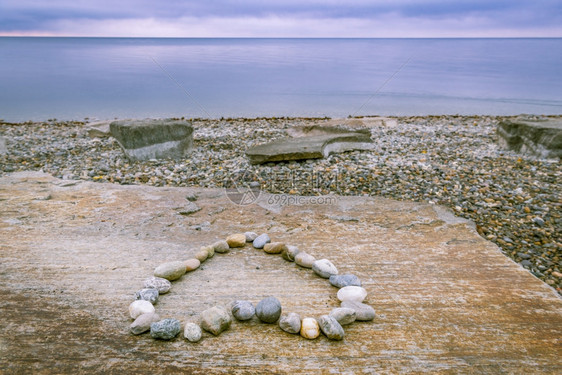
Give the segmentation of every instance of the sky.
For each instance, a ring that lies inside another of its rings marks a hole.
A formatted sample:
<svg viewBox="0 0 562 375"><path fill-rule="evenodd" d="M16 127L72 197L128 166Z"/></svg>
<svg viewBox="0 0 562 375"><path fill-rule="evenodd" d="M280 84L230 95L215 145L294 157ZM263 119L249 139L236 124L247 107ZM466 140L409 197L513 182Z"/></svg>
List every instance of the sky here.
<svg viewBox="0 0 562 375"><path fill-rule="evenodd" d="M557 0L269 0L205 0L201 1L183 0L0 0L0 36L84 36L107 37L374 37L562 37L562 0Z"/></svg>

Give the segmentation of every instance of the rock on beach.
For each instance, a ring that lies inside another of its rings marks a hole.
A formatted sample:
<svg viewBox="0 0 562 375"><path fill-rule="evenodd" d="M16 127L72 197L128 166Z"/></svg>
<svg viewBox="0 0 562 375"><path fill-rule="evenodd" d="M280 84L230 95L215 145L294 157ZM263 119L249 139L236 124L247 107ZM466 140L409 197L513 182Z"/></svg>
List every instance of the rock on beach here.
<svg viewBox="0 0 562 375"><path fill-rule="evenodd" d="M255 308L250 301L238 300L233 303L232 308L232 313L235 318L241 321L245 321L251 319L255 314Z"/></svg>
<svg viewBox="0 0 562 375"><path fill-rule="evenodd" d="M317 338L320 334L320 328L318 323L316 319L309 317L304 317L306 318L302 319L300 333L302 337L309 339L313 339Z"/></svg>
<svg viewBox="0 0 562 375"><path fill-rule="evenodd" d="M137 335L141 334L150 330L151 324L160 320L160 316L156 313L145 313L147 314L142 314L138 316L130 326L130 330L132 334Z"/></svg>
<svg viewBox="0 0 562 375"><path fill-rule="evenodd" d="M246 243L246 235L243 233L239 234L234 234L227 237L226 241L230 248L233 248L244 247Z"/></svg>
<svg viewBox="0 0 562 375"><path fill-rule="evenodd" d="M184 262L177 261L170 262L164 263L157 267L154 271L154 276L166 279L170 281L176 280L182 277L186 272L186 268Z"/></svg>
<svg viewBox="0 0 562 375"><path fill-rule="evenodd" d="M361 286L361 282L359 278L355 275L351 274L345 274L341 275L331 275L329 279L330 284L338 288L342 288L348 286Z"/></svg>
<svg viewBox="0 0 562 375"><path fill-rule="evenodd" d="M216 306L206 310L201 313L201 328L211 333L216 336L230 327L232 320L229 314L224 307L220 306Z"/></svg>
<svg viewBox="0 0 562 375"><path fill-rule="evenodd" d="M342 327L338 321L333 317L329 315L322 315L318 321L319 326L321 330L329 339L334 340L343 340L344 336L344 331Z"/></svg>
<svg viewBox="0 0 562 375"><path fill-rule="evenodd" d="M179 334L181 330L181 323L176 319L169 318L165 319L152 323L150 327L150 331L151 337L156 339L167 340L171 340Z"/></svg>
<svg viewBox="0 0 562 375"><path fill-rule="evenodd" d="M263 248L267 243L271 242L271 240L268 234L262 234L260 235L254 239L253 243L253 247L257 249L263 249Z"/></svg>
<svg viewBox="0 0 562 375"><path fill-rule="evenodd" d="M143 282L144 289L145 288L153 288L158 290L159 294L164 294L169 292L172 286L172 284L167 280L163 278L157 277L151 277L147 279Z"/></svg>
<svg viewBox="0 0 562 375"><path fill-rule="evenodd" d="M276 323L280 316L282 311L282 307L280 302L277 298L273 297L268 297L263 299L257 304L256 309L256 314L259 319L263 322L268 323Z"/></svg>
<svg viewBox="0 0 562 375"><path fill-rule="evenodd" d="M145 288L141 290L140 290L135 293L135 299L140 300L144 300L148 301L153 304L157 303L159 297L159 293L157 289L153 288Z"/></svg>
<svg viewBox="0 0 562 375"><path fill-rule="evenodd" d="M198 324L191 322L185 324L184 331L184 338L185 338L190 342L194 343L199 341L200 340L202 336L202 332L201 328Z"/></svg>
<svg viewBox="0 0 562 375"><path fill-rule="evenodd" d="M347 286L340 289L337 293L337 297L341 302L346 301L363 302L367 295L367 291L364 288L356 286Z"/></svg>
<svg viewBox="0 0 562 375"><path fill-rule="evenodd" d="M369 321L375 319L375 310L370 306L360 302L350 301L345 301L341 303L341 307L345 308L349 308L355 310L356 314L356 321Z"/></svg>
<svg viewBox="0 0 562 375"><path fill-rule="evenodd" d="M312 270L318 275L323 278L330 278L330 276L338 274L338 270L337 269L333 263L326 259L322 259L315 261L312 265Z"/></svg>
<svg viewBox="0 0 562 375"><path fill-rule="evenodd" d="M138 318L140 315L154 313L155 309L153 305L149 301L143 300L136 300L129 305L129 313L131 318L134 319Z"/></svg>
<svg viewBox="0 0 562 375"><path fill-rule="evenodd" d="M279 321L279 325L282 330L289 333L294 334L299 334L301 327L301 320L299 314L293 312L291 313L282 315Z"/></svg>
<svg viewBox="0 0 562 375"><path fill-rule="evenodd" d="M301 251L296 255L295 259L295 263L300 266L306 268L312 268L313 265L316 260L315 257L303 251Z"/></svg>

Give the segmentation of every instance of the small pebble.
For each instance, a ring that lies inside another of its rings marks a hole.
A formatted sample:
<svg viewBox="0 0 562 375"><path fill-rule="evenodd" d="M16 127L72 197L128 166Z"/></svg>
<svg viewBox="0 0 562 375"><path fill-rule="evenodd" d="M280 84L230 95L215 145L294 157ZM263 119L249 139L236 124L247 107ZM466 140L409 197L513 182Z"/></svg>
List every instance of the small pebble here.
<svg viewBox="0 0 562 375"><path fill-rule="evenodd" d="M143 300L136 300L130 304L129 309L130 316L132 319L136 319L138 317L143 314L147 314L154 313L155 309L153 305L149 301Z"/></svg>
<svg viewBox="0 0 562 375"><path fill-rule="evenodd" d="M294 334L299 334L301 327L301 320L299 314L293 312L291 313L282 315L279 321L279 325L282 330L289 333Z"/></svg>
<svg viewBox="0 0 562 375"><path fill-rule="evenodd" d="M315 257L305 252L301 251L296 255L295 259L295 263L300 266L306 268L312 268L313 264L316 260Z"/></svg>
<svg viewBox="0 0 562 375"><path fill-rule="evenodd" d="M266 244L263 248L266 253L271 254L279 254L286 250L287 248L285 244L280 242L273 242Z"/></svg>
<svg viewBox="0 0 562 375"><path fill-rule="evenodd" d="M230 248L229 244L225 240L221 240L216 242L212 245L213 250L217 253L225 253L229 252Z"/></svg>
<svg viewBox="0 0 562 375"><path fill-rule="evenodd" d="M347 325L352 323L355 322L356 318L356 314L355 309L339 307L341 308L336 308L331 311L329 315L335 318L340 324L341 325Z"/></svg>
<svg viewBox="0 0 562 375"><path fill-rule="evenodd" d="M254 232L245 232L244 234L246 238L246 242L251 243L258 237L258 234Z"/></svg>
<svg viewBox="0 0 562 375"><path fill-rule="evenodd" d="M172 286L170 282L170 281L167 280L163 278L157 277L151 277L147 279L143 282L144 289L145 288L153 288L158 290L159 294L164 294L169 292Z"/></svg>
<svg viewBox="0 0 562 375"><path fill-rule="evenodd" d="M320 334L320 330L319 325L316 319L308 317L303 319L302 318L300 333L302 337L309 339L313 339L317 338Z"/></svg>
<svg viewBox="0 0 562 375"><path fill-rule="evenodd" d="M208 251L206 250L201 250L195 254L195 259L199 260L201 263L205 261L209 256Z"/></svg>
<svg viewBox="0 0 562 375"><path fill-rule="evenodd" d="M190 259L184 262L184 267L185 265L186 272L190 272L195 270L200 267L201 262L197 259L193 258L194 259Z"/></svg>
<svg viewBox="0 0 562 375"><path fill-rule="evenodd" d="M191 322L185 324L184 331L184 338L191 342L197 342L201 339L202 335L202 331L200 326L198 324Z"/></svg>
<svg viewBox="0 0 562 375"><path fill-rule="evenodd" d="M154 272L154 276L166 279L170 281L174 281L182 277L186 272L185 266L183 262L179 261L170 262L164 263L155 268Z"/></svg>
<svg viewBox="0 0 562 375"><path fill-rule="evenodd" d="M341 307L346 308L350 308L356 311L356 321L369 321L375 319L375 310L370 306L359 302L349 301L345 301L341 303Z"/></svg>
<svg viewBox="0 0 562 375"><path fill-rule="evenodd" d="M329 278L330 276L338 274L338 270L337 269L333 263L326 259L321 259L316 261L315 261L312 266L312 270L318 275L323 278Z"/></svg>
<svg viewBox="0 0 562 375"><path fill-rule="evenodd" d="M216 306L206 310L201 313L201 328L211 333L216 336L230 327L232 320L228 312L221 306Z"/></svg>
<svg viewBox="0 0 562 375"><path fill-rule="evenodd" d="M342 288L348 286L361 286L361 282L359 278L355 275L351 274L345 274L343 275L334 275L330 276L329 280L330 284L338 288Z"/></svg>
<svg viewBox="0 0 562 375"><path fill-rule="evenodd" d="M241 247L245 246L246 241L246 237L245 234L241 233L242 234L234 234L227 237L226 241L228 244L230 248L234 248Z"/></svg>
<svg viewBox="0 0 562 375"><path fill-rule="evenodd" d="M262 249L267 243L271 242L271 240L268 234L261 234L263 235L259 235L253 242L253 247L257 249Z"/></svg>
<svg viewBox="0 0 562 375"><path fill-rule="evenodd" d="M253 305L250 301L238 300L233 303L232 308L232 313L235 318L242 321L248 320L252 318L255 314L255 309Z"/></svg>
<svg viewBox="0 0 562 375"><path fill-rule="evenodd" d="M149 313L143 314L138 316L130 326L130 330L132 334L137 335L149 331L151 324L160 320L159 314L155 313Z"/></svg>
<svg viewBox="0 0 562 375"><path fill-rule="evenodd" d="M281 314L282 310L281 303L277 298L273 297L268 297L263 299L257 304L256 309L256 315L262 322L269 323L275 323L279 318Z"/></svg>
<svg viewBox="0 0 562 375"><path fill-rule="evenodd" d="M212 245L208 246L205 246L201 247L201 251L206 251L208 254L208 258L212 258L214 256L215 252L215 251Z"/></svg>
<svg viewBox="0 0 562 375"><path fill-rule="evenodd" d="M164 319L157 322L152 323L150 327L150 333L152 338L164 340L169 340L173 338L179 334L181 330L181 323L176 319L167 318L169 319Z"/></svg>
<svg viewBox="0 0 562 375"><path fill-rule="evenodd" d="M281 255L282 255L283 259L293 262L294 261L296 256L299 252L299 251L298 247L291 245L287 245L287 249L283 251Z"/></svg>
<svg viewBox="0 0 562 375"><path fill-rule="evenodd" d="M363 302L367 295L367 291L364 288L356 286L347 286L340 289L337 293L337 297L341 302L346 301Z"/></svg>
<svg viewBox="0 0 562 375"><path fill-rule="evenodd" d="M333 317L329 315L322 315L318 321L319 326L321 330L329 339L334 340L343 340L344 336L344 331L342 327L338 321Z"/></svg>
<svg viewBox="0 0 562 375"><path fill-rule="evenodd" d="M138 300L144 300L148 301L153 304L157 302L159 297L159 293L157 289L153 288L145 288L135 293L135 299Z"/></svg>

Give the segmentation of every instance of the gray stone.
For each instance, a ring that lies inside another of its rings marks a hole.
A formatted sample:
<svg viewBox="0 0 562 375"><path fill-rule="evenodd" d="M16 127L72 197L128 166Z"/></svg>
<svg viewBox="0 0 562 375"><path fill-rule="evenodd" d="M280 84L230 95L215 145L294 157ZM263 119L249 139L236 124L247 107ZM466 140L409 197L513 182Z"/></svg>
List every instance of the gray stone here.
<svg viewBox="0 0 562 375"><path fill-rule="evenodd" d="M170 282L170 281L167 280L163 278L157 277L151 277L147 279L143 282L143 284L144 288L151 289L151 288L156 289L158 290L159 294L164 294L169 292L172 286Z"/></svg>
<svg viewBox="0 0 562 375"><path fill-rule="evenodd" d="M201 313L201 328L211 333L216 336L230 327L232 320L228 312L221 306L216 306L206 310Z"/></svg>
<svg viewBox="0 0 562 375"><path fill-rule="evenodd" d="M168 340L172 339L179 334L181 330L181 326L180 322L176 319L168 318L155 322L150 325L150 333L152 338L164 340Z"/></svg>
<svg viewBox="0 0 562 375"><path fill-rule="evenodd" d="M556 119L522 118L524 117L513 120L508 120L500 122L497 129L499 145L503 147L523 154L527 154L542 158L562 158L562 120Z"/></svg>
<svg viewBox="0 0 562 375"><path fill-rule="evenodd" d="M292 312L294 313L285 314L280 318L279 323L280 328L284 331L293 334L297 334L300 332L301 324L301 320L299 314Z"/></svg>
<svg viewBox="0 0 562 375"><path fill-rule="evenodd" d="M287 260L288 261L294 261L296 256L299 252L299 251L298 247L291 245L287 245L287 249L283 251L281 255L282 255L283 259Z"/></svg>
<svg viewBox="0 0 562 375"><path fill-rule="evenodd" d="M101 122L96 122L87 124L87 133L90 138L107 138L111 137L110 126L111 121L99 121Z"/></svg>
<svg viewBox="0 0 562 375"><path fill-rule="evenodd" d="M161 319L157 313L146 313L138 316L130 326L130 330L132 334L137 335L149 331L152 323L157 322Z"/></svg>
<svg viewBox="0 0 562 375"><path fill-rule="evenodd" d="M333 317L329 315L323 315L319 318L318 322L321 330L329 339L334 340L343 340L344 336L344 331L342 327L338 321Z"/></svg>
<svg viewBox="0 0 562 375"><path fill-rule="evenodd" d="M331 275L329 279L330 284L338 288L342 288L348 286L361 286L361 282L359 278L355 275L351 274L346 274L342 275Z"/></svg>
<svg viewBox="0 0 562 375"><path fill-rule="evenodd" d="M282 310L281 303L277 298L273 297L268 297L263 299L257 304L256 309L256 314L259 319L263 322L268 323L275 323L279 318L281 314Z"/></svg>
<svg viewBox="0 0 562 375"><path fill-rule="evenodd" d="M258 249L262 249L267 243L271 242L271 240L268 234L263 234L259 236L253 241L253 247Z"/></svg>
<svg viewBox="0 0 562 375"><path fill-rule="evenodd" d="M342 325L347 325L352 323L355 322L356 318L356 312L353 308L349 308L339 307L341 308L336 308L331 311L329 315L333 317Z"/></svg>
<svg viewBox="0 0 562 375"><path fill-rule="evenodd" d="M182 277L186 272L186 268L183 261L174 261L165 263L164 263L155 268L154 272L154 276L166 279L172 281L176 280Z"/></svg>
<svg viewBox="0 0 562 375"><path fill-rule="evenodd" d="M211 245L215 253L226 253L230 251L230 247L226 240L219 240Z"/></svg>
<svg viewBox="0 0 562 375"><path fill-rule="evenodd" d="M7 147L6 144L6 139L2 136L0 136L0 155L3 155L8 153Z"/></svg>
<svg viewBox="0 0 562 375"><path fill-rule="evenodd" d="M188 341L193 342L197 342L201 339L202 335L202 331L200 326L194 323L190 322L185 324L184 331L184 336Z"/></svg>
<svg viewBox="0 0 562 375"><path fill-rule="evenodd" d="M273 142L252 147L245 152L251 164L261 164L271 162L324 158L333 153L337 153L354 150L364 150L373 148L370 135L356 132L354 133L349 133L293 138L287 138L279 140Z"/></svg>
<svg viewBox="0 0 562 375"><path fill-rule="evenodd" d="M258 234L254 232L246 232L244 233L246 237L246 242L252 243L258 236Z"/></svg>
<svg viewBox="0 0 562 375"><path fill-rule="evenodd" d="M193 127L187 121L169 120L166 119L162 120L146 119L148 120L133 120L115 121L110 124L110 131L112 135L118 142L129 159L136 160L160 159L165 158L179 159L184 157L193 149Z"/></svg>
<svg viewBox="0 0 562 375"><path fill-rule="evenodd" d="M252 318L255 314L255 309L252 303L249 301L238 300L233 303L232 308L232 313L235 318L242 321L248 320Z"/></svg>
<svg viewBox="0 0 562 375"><path fill-rule="evenodd" d="M154 304L158 301L159 295L159 293L157 289L153 288L146 288L141 290L140 290L135 293L135 299L140 300L145 300L150 302Z"/></svg>
<svg viewBox="0 0 562 375"><path fill-rule="evenodd" d="M339 274L337 269L333 263L326 259L322 259L315 261L312 265L312 269L315 273L321 277L330 279L329 278L333 275Z"/></svg>
<svg viewBox="0 0 562 375"><path fill-rule="evenodd" d="M369 321L375 319L375 310L370 306L363 303L352 301L345 301L341 303L341 307L346 308L350 308L356 311L356 321Z"/></svg>

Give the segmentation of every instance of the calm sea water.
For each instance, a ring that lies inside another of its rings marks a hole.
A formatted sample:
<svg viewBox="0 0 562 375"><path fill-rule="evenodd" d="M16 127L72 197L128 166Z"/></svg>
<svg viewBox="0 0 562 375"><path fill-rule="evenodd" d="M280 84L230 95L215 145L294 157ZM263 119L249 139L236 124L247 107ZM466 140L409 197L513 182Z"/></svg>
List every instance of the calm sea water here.
<svg viewBox="0 0 562 375"><path fill-rule="evenodd" d="M504 115L525 113L542 114L562 114L562 39L140 39L118 38L0 38L0 118L10 121L95 118L99 119L185 116L190 117L322 116L341 117L353 115L491 114Z"/></svg>

